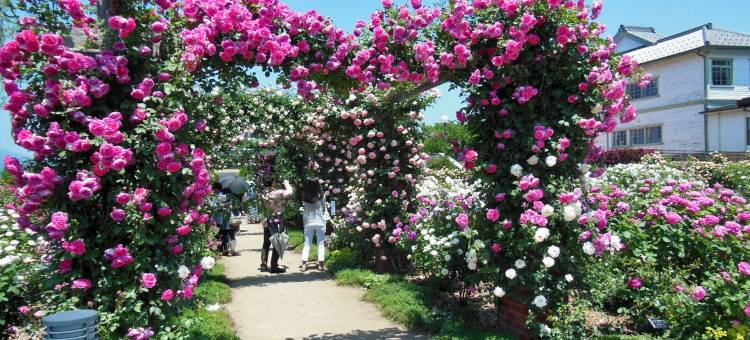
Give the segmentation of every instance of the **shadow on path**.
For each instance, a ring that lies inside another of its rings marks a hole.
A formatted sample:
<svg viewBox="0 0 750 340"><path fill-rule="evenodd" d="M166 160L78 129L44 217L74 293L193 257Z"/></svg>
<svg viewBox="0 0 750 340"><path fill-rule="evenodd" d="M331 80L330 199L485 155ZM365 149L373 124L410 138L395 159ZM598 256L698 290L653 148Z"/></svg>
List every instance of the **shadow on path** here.
<svg viewBox="0 0 750 340"><path fill-rule="evenodd" d="M233 288L238 288L254 286L259 287L263 287L278 283L303 283L308 282L328 280L331 278L329 274L321 272L316 272L312 271L310 272L302 273L296 272L272 275L254 276L249 276L238 278L232 278L227 280L227 283ZM258 271L255 267L254 270Z"/></svg>
<svg viewBox="0 0 750 340"><path fill-rule="evenodd" d="M360 339L373 339L371 340L380 339L428 339L427 337L411 335L397 328L384 328L386 329L364 331L360 330L354 330L348 333L340 334L322 333L324 334L313 334L305 337L302 339L309 339L337 340ZM291 337L286 339L292 339Z"/></svg>

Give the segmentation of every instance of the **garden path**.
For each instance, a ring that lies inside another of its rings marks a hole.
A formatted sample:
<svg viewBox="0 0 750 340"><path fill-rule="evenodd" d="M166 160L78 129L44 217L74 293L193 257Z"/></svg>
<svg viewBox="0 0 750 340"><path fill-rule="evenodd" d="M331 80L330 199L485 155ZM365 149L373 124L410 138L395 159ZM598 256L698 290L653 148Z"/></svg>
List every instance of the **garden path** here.
<svg viewBox="0 0 750 340"><path fill-rule="evenodd" d="M409 334L401 327L383 318L374 305L361 301L362 292L355 288L338 286L329 274L320 272L316 269L308 269L305 273L299 270L299 254L289 251L285 254L284 260L279 262L288 267L285 274L275 274L263 273L258 270L260 261L260 250L262 243L262 227L257 224L244 224L237 238L238 256L223 258L229 284L232 288L232 300L226 307L232 318L240 339L418 339L427 338Z"/></svg>

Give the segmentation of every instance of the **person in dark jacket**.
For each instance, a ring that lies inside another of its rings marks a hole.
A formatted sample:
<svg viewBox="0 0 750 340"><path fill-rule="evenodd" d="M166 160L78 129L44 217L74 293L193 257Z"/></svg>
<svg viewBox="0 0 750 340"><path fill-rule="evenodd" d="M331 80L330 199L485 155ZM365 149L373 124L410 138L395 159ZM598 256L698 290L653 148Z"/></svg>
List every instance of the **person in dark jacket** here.
<svg viewBox="0 0 750 340"><path fill-rule="evenodd" d="M215 214L213 217L214 222L219 230L216 238L221 242L220 249L221 252L226 255L227 244L226 240L229 227L229 214L227 208L227 197L222 185L218 182L214 182L212 185L215 195L210 202L211 206L215 209Z"/></svg>

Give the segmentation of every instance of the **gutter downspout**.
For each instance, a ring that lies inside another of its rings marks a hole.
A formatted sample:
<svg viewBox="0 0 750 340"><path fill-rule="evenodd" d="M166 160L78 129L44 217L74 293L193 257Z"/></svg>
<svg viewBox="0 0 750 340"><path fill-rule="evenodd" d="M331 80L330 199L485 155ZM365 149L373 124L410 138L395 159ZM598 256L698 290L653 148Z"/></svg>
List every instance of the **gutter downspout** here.
<svg viewBox="0 0 750 340"><path fill-rule="evenodd" d="M704 93L703 99L704 103L704 111L705 113L708 109L708 88L709 84L708 81L710 77L710 70L706 50L710 47L710 42L708 39L708 29L712 27L712 23L708 23L702 27L702 33L705 49L698 50L697 54L703 57L704 65L704 79L703 83ZM708 119L708 114L704 113L704 151L707 153L709 152L709 142ZM722 138L718 135L719 140ZM720 146L720 140L719 143Z"/></svg>
<svg viewBox="0 0 750 340"><path fill-rule="evenodd" d="M707 154L709 151L709 135L708 122L709 120L708 113L704 113L708 110L708 75L709 70L707 54L702 50L700 50L696 53L703 58L704 69L703 78L703 101L704 107L703 111L704 119L704 150Z"/></svg>

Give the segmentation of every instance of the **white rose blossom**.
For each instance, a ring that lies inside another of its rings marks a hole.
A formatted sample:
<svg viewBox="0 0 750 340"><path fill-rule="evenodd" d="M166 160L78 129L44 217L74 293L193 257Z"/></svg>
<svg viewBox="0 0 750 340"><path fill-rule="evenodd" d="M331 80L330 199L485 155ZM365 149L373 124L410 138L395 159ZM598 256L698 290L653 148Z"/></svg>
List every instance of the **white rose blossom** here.
<svg viewBox="0 0 750 340"><path fill-rule="evenodd" d="M546 205L542 208L541 212L543 216L547 217L551 216L554 212L554 208L550 205Z"/></svg>
<svg viewBox="0 0 750 340"><path fill-rule="evenodd" d="M544 257L542 260L543 263L546 268L550 268L555 265L555 260L551 257Z"/></svg>
<svg viewBox="0 0 750 340"><path fill-rule="evenodd" d="M535 155L533 155L527 159L527 163L532 166L537 165L539 162L539 157Z"/></svg>
<svg viewBox="0 0 750 340"><path fill-rule="evenodd" d="M582 248L584 253L588 255L594 255L596 250L594 245L590 242L585 242Z"/></svg>
<svg viewBox="0 0 750 340"><path fill-rule="evenodd" d="M539 308L542 308L546 306L547 304L547 300L544 296L538 295L540 296L536 296L533 301L532 304Z"/></svg>
<svg viewBox="0 0 750 340"><path fill-rule="evenodd" d="M215 264L215 260L213 257L207 256L202 258L201 263L202 268L206 270L209 270L213 268Z"/></svg>
<svg viewBox="0 0 750 340"><path fill-rule="evenodd" d="M550 155L545 158L545 164L549 167L553 167L556 165L557 161L557 157Z"/></svg>
<svg viewBox="0 0 750 340"><path fill-rule="evenodd" d="M522 269L526 267L526 262L521 259L519 259L515 261L515 267L519 269Z"/></svg>
<svg viewBox="0 0 750 340"><path fill-rule="evenodd" d="M505 291L500 287L495 287L495 289L493 291L493 295L499 298L501 298L505 295Z"/></svg>
<svg viewBox="0 0 750 340"><path fill-rule="evenodd" d="M550 257L555 258L559 257L560 253L560 248L556 246L550 246L547 251L547 253Z"/></svg>
<svg viewBox="0 0 750 340"><path fill-rule="evenodd" d="M517 275L516 271L512 268L505 271L505 276L509 279L513 280Z"/></svg>
<svg viewBox="0 0 750 340"><path fill-rule="evenodd" d="M535 242L540 243L547 239L548 238L550 234L549 229L542 227L536 230L534 237Z"/></svg>
<svg viewBox="0 0 750 340"><path fill-rule="evenodd" d="M185 279L189 276L190 272L190 271L186 266L182 265L178 268L178 275L181 279Z"/></svg>
<svg viewBox="0 0 750 340"><path fill-rule="evenodd" d="M578 216L575 207L571 205L567 205L563 207L563 216L565 221L569 222L575 220Z"/></svg>
<svg viewBox="0 0 750 340"><path fill-rule="evenodd" d="M514 164L510 169L510 173L514 176L519 177L522 175L523 168L518 164Z"/></svg>

